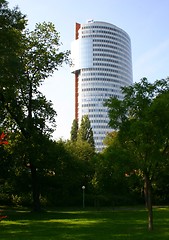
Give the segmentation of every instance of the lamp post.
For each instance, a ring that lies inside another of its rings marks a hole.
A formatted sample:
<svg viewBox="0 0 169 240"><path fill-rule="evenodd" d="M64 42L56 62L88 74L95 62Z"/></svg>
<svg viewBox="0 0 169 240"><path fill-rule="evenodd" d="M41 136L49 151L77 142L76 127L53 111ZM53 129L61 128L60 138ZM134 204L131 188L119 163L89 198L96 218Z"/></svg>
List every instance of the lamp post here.
<svg viewBox="0 0 169 240"><path fill-rule="evenodd" d="M83 196L83 208L85 208L85 186L82 186Z"/></svg>

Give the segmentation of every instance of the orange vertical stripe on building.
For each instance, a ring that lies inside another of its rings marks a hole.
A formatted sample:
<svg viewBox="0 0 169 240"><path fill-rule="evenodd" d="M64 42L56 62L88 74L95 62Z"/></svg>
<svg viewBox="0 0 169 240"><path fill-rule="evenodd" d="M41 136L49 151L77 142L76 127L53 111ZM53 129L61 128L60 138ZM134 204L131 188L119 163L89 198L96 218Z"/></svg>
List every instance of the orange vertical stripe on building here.
<svg viewBox="0 0 169 240"><path fill-rule="evenodd" d="M78 89L78 73L75 73L75 119L78 120L78 94L79 96ZM75 38L77 41L78 37L78 32L81 26L81 24L77 23L76 22L75 29Z"/></svg>
<svg viewBox="0 0 169 240"><path fill-rule="evenodd" d="M75 73L75 119L78 120L78 73Z"/></svg>
<svg viewBox="0 0 169 240"><path fill-rule="evenodd" d="M75 31L75 39L78 39L78 31L80 28L81 24L77 23L76 22Z"/></svg>

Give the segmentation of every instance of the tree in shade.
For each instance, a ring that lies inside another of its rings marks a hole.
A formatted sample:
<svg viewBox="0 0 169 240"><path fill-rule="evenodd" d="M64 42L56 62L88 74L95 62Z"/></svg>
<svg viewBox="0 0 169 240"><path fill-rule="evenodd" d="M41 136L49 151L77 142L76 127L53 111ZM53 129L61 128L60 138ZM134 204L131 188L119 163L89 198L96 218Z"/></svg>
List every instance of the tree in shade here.
<svg viewBox="0 0 169 240"><path fill-rule="evenodd" d="M55 70L65 62L67 62L69 53L68 51L64 52L59 51L60 43L60 37L55 28L54 24L45 22L36 24L35 29L32 31L27 30L25 16L16 8L11 11L5 1L0 4L0 31L2 38L0 38L1 63L0 74L0 122L4 127L13 131L17 131L21 132L25 146L25 154L27 157L27 165L30 169L32 180L33 204L33 209L36 211L40 210L40 196L38 174L39 164L43 157L41 153L41 144L43 144L43 139L50 138L56 126L55 122L56 112L53 108L53 104L40 92L40 87L47 78L53 74Z"/></svg>
<svg viewBox="0 0 169 240"><path fill-rule="evenodd" d="M131 86L122 88L125 100L121 101L116 98L109 99L106 104L109 110L110 126L118 131L118 139L124 149L130 152L131 159L134 163L132 172L142 177L144 184L145 203L148 210L148 230L153 230L152 192L153 180L158 171L160 165L166 161L168 157L169 141L169 106L168 102L169 96L169 89L168 78L166 79L158 80L153 83L149 83L145 77L140 82L136 83Z"/></svg>

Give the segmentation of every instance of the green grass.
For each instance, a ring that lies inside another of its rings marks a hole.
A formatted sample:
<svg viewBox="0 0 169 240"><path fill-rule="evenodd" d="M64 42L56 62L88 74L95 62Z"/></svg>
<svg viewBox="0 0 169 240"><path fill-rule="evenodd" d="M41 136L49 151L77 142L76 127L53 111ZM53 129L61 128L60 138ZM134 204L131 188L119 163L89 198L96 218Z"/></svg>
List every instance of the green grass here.
<svg viewBox="0 0 169 240"><path fill-rule="evenodd" d="M169 239L169 208L154 208L154 228L153 232L148 232L147 227L147 213L145 209L125 209L121 208L114 210L110 209L97 211L93 210L76 211L56 211L56 210L39 213L32 213L24 209L6 210L3 212L9 216L0 222L0 240L54 240L64 240L95 240L93 239L102 240L106 240L117 239L121 240L125 239L142 240L150 239L154 240L159 239L157 240Z"/></svg>

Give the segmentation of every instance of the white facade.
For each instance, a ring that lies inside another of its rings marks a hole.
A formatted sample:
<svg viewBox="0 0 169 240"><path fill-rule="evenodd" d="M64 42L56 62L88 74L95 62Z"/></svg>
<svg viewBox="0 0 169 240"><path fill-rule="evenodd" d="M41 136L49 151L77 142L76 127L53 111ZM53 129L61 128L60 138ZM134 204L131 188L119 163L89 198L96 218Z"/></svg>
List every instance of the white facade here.
<svg viewBox="0 0 169 240"><path fill-rule="evenodd" d="M103 141L107 133L112 131L108 125L109 121L107 112L107 108L103 105L105 100L110 98L112 96L122 100L123 98L121 91L121 86L127 86L132 84L132 70L131 47L130 39L127 33L114 25L104 22L91 21L85 24L76 24L76 39L72 44L72 62L73 60L72 72L75 73L75 115L80 124L83 115L88 115L90 120L93 131L96 151L102 151L104 146Z"/></svg>

